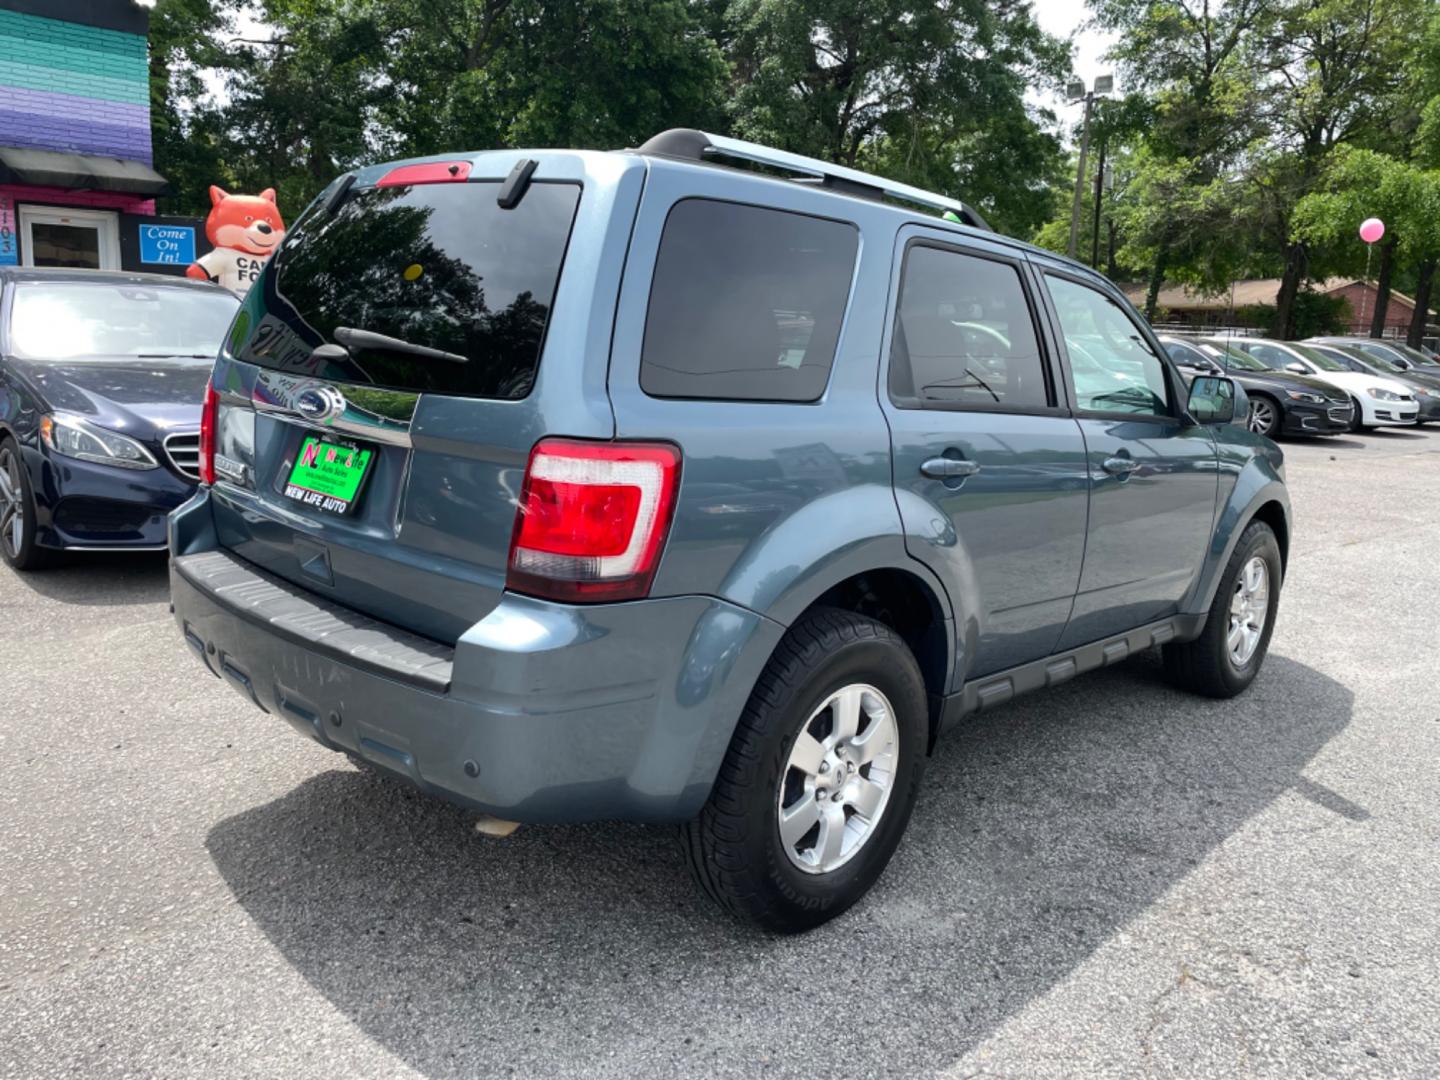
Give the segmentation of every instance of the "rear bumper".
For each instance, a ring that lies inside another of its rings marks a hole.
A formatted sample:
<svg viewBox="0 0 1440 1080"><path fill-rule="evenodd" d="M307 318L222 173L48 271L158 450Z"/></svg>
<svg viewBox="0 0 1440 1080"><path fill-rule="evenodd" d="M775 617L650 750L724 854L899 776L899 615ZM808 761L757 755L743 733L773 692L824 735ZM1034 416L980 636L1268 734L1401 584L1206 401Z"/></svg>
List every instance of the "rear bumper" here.
<svg viewBox="0 0 1440 1080"><path fill-rule="evenodd" d="M784 627L749 611L709 597L680 597L613 605L565 606L509 594L451 648L374 621L268 575L223 550L190 551L172 535L171 583L176 622L200 661L255 705L326 746L389 769L426 792L515 821L570 822L610 818L673 822L693 817L707 798L740 712ZM205 492L178 513L175 534L184 532L184 517L205 500Z"/></svg>

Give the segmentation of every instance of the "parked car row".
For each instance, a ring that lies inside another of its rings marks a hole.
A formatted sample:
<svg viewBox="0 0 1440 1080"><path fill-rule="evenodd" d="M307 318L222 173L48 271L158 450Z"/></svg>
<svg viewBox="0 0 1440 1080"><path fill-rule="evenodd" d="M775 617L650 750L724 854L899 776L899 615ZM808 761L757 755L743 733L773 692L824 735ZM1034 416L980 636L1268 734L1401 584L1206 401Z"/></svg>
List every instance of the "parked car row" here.
<svg viewBox="0 0 1440 1080"><path fill-rule="evenodd" d="M1328 435L1383 426L1409 426L1440 419L1440 361L1400 343L1355 337L1324 337L1295 342L1249 337L1164 335L1159 339L1186 378L1226 372L1247 390L1248 400L1247 428L1268 437Z"/></svg>

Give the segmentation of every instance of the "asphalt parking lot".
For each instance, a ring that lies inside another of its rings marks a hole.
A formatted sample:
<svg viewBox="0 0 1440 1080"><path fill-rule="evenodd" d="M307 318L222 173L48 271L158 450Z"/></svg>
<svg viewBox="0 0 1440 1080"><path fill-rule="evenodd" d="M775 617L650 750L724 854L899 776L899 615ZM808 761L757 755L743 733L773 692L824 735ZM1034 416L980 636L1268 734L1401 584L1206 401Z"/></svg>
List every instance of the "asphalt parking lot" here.
<svg viewBox="0 0 1440 1080"><path fill-rule="evenodd" d="M23 580L0 567L0 1074L13 1077L214 1076L730 1077L1353 1076L1436 1077L1440 1063L1440 431L1398 431L1287 446L1296 535L1271 655L1256 686L1230 704L1192 699L1168 689L1146 657L976 718L937 749L907 838L878 888L850 914L801 939L765 937L712 912L692 888L667 829L624 826L525 828L503 842L473 836L467 815L360 772L259 712L197 666L168 619L164 557L97 557Z"/></svg>

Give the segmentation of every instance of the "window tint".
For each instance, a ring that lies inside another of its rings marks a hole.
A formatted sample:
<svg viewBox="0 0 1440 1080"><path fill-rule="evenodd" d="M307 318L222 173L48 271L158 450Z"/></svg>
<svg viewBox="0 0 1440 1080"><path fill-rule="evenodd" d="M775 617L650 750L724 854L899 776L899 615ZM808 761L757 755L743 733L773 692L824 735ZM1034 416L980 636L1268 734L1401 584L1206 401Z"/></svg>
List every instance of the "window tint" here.
<svg viewBox="0 0 1440 1080"><path fill-rule="evenodd" d="M851 283L859 234L852 225L793 213L712 200L690 199L675 204L667 218L657 257L642 348L640 381L644 391L652 396L741 400L814 401L823 393L834 358Z"/></svg>
<svg viewBox="0 0 1440 1080"><path fill-rule="evenodd" d="M1018 270L1007 263L917 244L907 251L891 348L890 391L896 402L941 407L949 405L1030 408L1050 405L1041 352Z"/></svg>
<svg viewBox="0 0 1440 1080"><path fill-rule="evenodd" d="M1171 412L1163 362L1150 350L1135 323L1118 304L1096 290L1068 280L1051 276L1046 278L1058 314L1070 361L1072 384L1079 410L1131 414L1164 415Z"/></svg>
<svg viewBox="0 0 1440 1080"><path fill-rule="evenodd" d="M354 194L331 215L313 211L297 224L249 294L232 330L232 349L241 360L269 368L406 391L514 399L526 397L533 383L550 309L581 191L577 184L536 182L515 209L497 207L498 181L379 187Z"/></svg>

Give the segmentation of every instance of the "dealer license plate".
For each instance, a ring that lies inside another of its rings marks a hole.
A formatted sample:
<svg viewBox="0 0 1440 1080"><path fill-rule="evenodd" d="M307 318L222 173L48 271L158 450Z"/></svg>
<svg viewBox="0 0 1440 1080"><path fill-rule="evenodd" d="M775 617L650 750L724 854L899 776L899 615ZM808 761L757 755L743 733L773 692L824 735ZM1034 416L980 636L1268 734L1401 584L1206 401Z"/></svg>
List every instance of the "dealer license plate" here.
<svg viewBox="0 0 1440 1080"><path fill-rule="evenodd" d="M355 507L374 454L371 448L330 442L316 436L307 436L302 442L299 454L284 485L283 492L287 497L327 513L342 515L351 513Z"/></svg>

